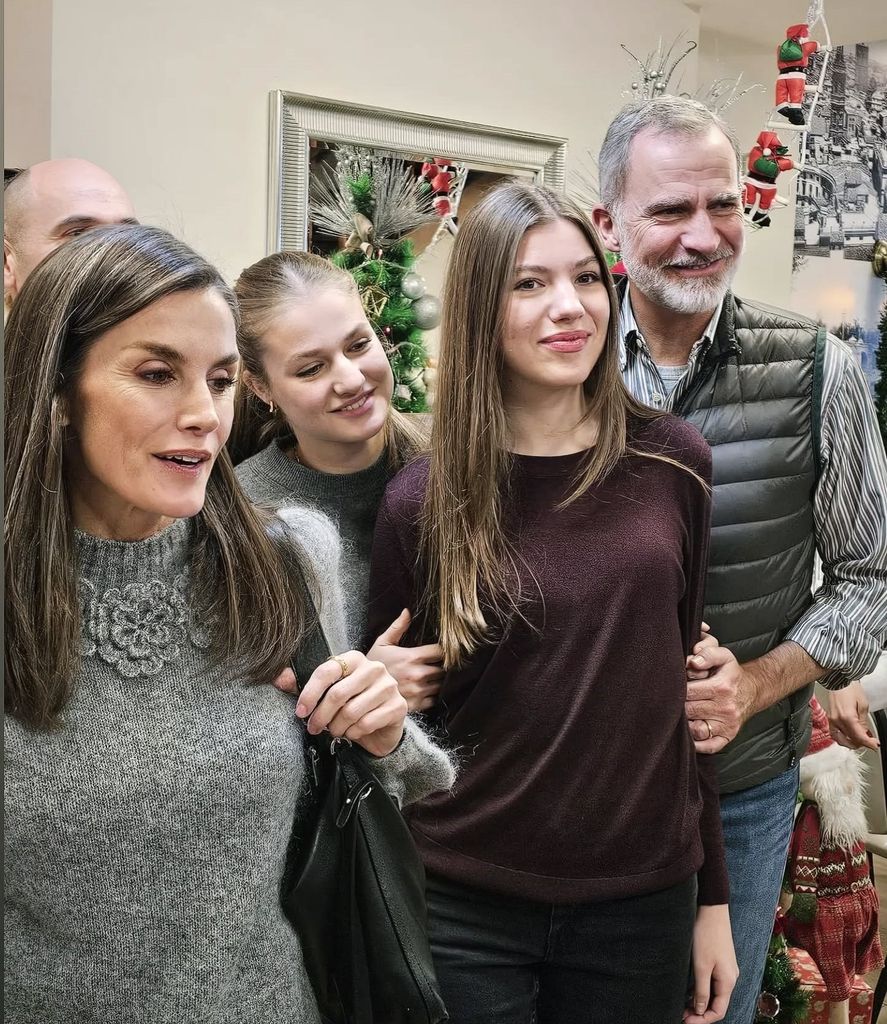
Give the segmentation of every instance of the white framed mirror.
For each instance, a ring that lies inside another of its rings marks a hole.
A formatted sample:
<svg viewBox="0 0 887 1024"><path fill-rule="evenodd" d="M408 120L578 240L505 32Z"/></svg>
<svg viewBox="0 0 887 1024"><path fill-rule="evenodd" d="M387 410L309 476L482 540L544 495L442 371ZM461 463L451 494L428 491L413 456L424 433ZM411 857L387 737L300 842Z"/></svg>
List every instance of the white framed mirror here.
<svg viewBox="0 0 887 1024"><path fill-rule="evenodd" d="M565 188L566 139L556 137L337 101L330 99L276 90L271 93L267 251L271 253L282 249L305 250L309 243L309 196L312 145L355 146L399 155L408 162L439 154L479 174L528 177L558 192Z"/></svg>

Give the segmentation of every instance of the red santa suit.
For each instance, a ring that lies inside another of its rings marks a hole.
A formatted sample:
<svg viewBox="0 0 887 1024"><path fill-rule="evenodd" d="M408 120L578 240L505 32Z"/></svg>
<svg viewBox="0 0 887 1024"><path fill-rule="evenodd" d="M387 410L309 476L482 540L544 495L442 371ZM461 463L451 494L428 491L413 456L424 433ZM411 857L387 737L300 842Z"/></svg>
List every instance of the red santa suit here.
<svg viewBox="0 0 887 1024"><path fill-rule="evenodd" d="M800 766L801 789L805 799L796 821L789 856L788 879L793 898L784 919L785 934L790 944L807 950L821 973L829 1001L839 1003L848 1000L855 975L881 968L884 962L878 931L878 895L871 881L865 845L866 823L863 801L862 769L857 752L837 745L830 737L827 716L815 698L810 700L813 728L810 744Z"/></svg>
<svg viewBox="0 0 887 1024"><path fill-rule="evenodd" d="M786 155L788 151L774 131L763 131L759 134L756 145L748 153L747 173L744 179L744 204L746 214L750 214L757 198L758 209L753 216L753 221L765 227L770 225L768 212L777 194L776 179L780 172L794 168L794 162Z"/></svg>
<svg viewBox="0 0 887 1024"><path fill-rule="evenodd" d="M810 56L819 51L819 43L808 38L808 26L804 24L789 26L786 32L786 39L777 49L777 60L779 71L775 93L777 111L782 114L794 125L804 125L805 121L802 105L806 80L806 72Z"/></svg>

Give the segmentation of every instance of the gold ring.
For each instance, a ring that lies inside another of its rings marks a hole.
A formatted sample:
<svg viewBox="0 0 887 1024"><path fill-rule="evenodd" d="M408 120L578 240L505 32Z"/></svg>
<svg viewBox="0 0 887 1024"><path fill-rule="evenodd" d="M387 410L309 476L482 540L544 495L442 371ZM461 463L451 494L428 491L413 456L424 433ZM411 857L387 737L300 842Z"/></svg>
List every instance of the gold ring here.
<svg viewBox="0 0 887 1024"><path fill-rule="evenodd" d="M707 740L711 740L713 737L713 732L712 728L710 724L707 720L703 720L708 730Z"/></svg>
<svg viewBox="0 0 887 1024"><path fill-rule="evenodd" d="M348 676L352 670L343 657L335 656L331 656L330 659L338 664L341 670L341 674L338 681L340 681Z"/></svg>

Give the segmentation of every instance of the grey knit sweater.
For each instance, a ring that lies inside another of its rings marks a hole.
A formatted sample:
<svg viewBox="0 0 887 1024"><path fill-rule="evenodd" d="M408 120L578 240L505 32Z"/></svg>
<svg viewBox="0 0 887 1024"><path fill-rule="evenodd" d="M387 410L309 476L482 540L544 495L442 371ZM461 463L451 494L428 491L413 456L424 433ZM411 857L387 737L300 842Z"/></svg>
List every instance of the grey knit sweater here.
<svg viewBox="0 0 887 1024"><path fill-rule="evenodd" d="M77 536L82 598L82 666L60 730L36 733L5 717L5 1024L316 1024L318 1015L305 973L298 939L282 915L277 896L286 847L304 777L303 734L294 714L294 698L268 685L246 685L234 665L213 668L208 657L209 628L187 604L191 522L183 519L149 540L129 543ZM405 803L452 782L451 763L411 722L406 739L394 754L375 762L383 782Z"/></svg>
<svg viewBox="0 0 887 1024"><path fill-rule="evenodd" d="M241 463L235 471L246 492L255 503L278 509L294 504L311 507L328 515L337 526L341 539L341 574L344 597L348 646L353 647L359 643L365 630L371 548L377 512L391 472L387 451L366 470L344 474L328 474L306 467L286 455L275 440L259 453Z"/></svg>

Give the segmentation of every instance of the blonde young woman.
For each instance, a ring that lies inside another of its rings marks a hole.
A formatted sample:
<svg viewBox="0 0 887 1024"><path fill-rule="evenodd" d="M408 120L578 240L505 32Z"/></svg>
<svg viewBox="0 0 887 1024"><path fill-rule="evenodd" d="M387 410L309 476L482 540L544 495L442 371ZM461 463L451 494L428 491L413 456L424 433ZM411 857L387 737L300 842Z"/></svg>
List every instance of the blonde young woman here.
<svg viewBox="0 0 887 1024"><path fill-rule="evenodd" d="M696 754L685 716L685 660L699 635L708 538L710 450L691 426L636 404L620 380L613 292L602 249L589 222L572 204L538 187L512 182L489 193L462 221L448 272L432 454L407 466L389 485L377 521L371 572L370 633L403 604L420 609L409 640L439 639L447 672L432 716L462 750L462 774L453 794L420 802L409 816L426 867L432 946L445 1000L457 1024L673 1024L677 1020L703 1024L723 1018L736 975L727 904L728 894L713 763Z"/></svg>
<svg viewBox="0 0 887 1024"><path fill-rule="evenodd" d="M374 755L380 777L405 802L449 781L448 760L410 723L405 734L406 704L385 668L350 650L316 668L297 701L271 685L302 637L307 618L298 578L310 546L317 562L336 558L328 536L304 514L284 528L253 508L239 489L224 447L233 417L236 303L216 270L165 231L140 226L103 229L73 240L45 259L27 279L6 325L6 548L4 1000L6 1019L22 1024L86 1024L130 1020L216 1024L320 1024L298 941L279 906L279 885L304 777L304 730L348 737Z"/></svg>
<svg viewBox="0 0 887 1024"><path fill-rule="evenodd" d="M262 259L242 272L234 288L242 311L237 340L244 362L231 448L240 483L255 502L273 507L309 506L327 515L334 521L341 538L347 640L355 646L365 633L369 560L377 511L387 482L426 443L418 428L391 408L393 376L383 345L369 324L352 277L323 258L307 253L281 252ZM383 661L398 681L412 711L426 709L431 703L439 685L441 650L434 642L414 649L398 646L411 618L408 608L400 609L371 646L369 657Z"/></svg>

